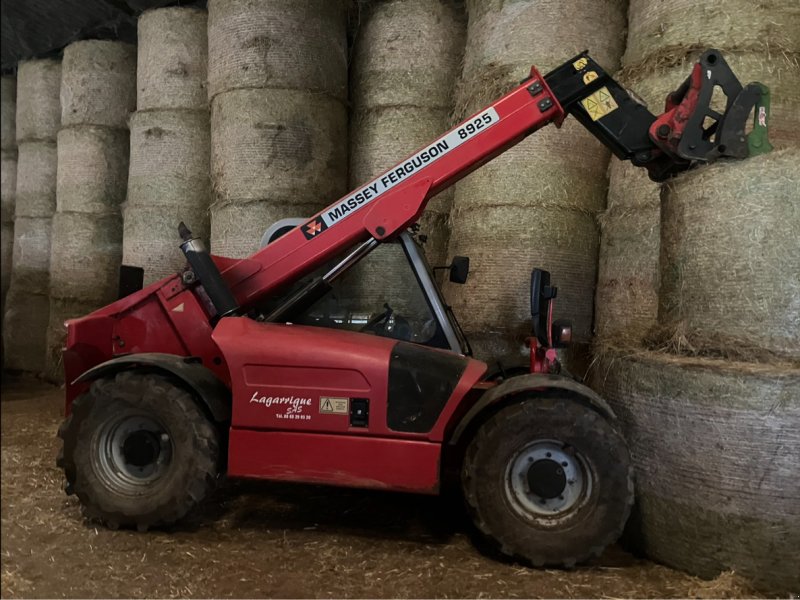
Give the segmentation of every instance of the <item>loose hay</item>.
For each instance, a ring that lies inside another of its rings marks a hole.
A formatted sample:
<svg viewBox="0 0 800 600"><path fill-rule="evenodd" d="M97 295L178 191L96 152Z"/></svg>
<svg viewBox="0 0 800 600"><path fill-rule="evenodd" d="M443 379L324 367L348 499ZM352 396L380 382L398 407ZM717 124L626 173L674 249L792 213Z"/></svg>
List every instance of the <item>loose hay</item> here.
<svg viewBox="0 0 800 600"><path fill-rule="evenodd" d="M57 212L77 212L91 214L118 214L120 204L124 201L128 167L128 151L129 139L128 132L104 127L82 126L61 129L58 136Z"/></svg>
<svg viewBox="0 0 800 600"><path fill-rule="evenodd" d="M629 11L629 38L624 59L626 64L643 60L668 48L692 45L705 48L725 48L736 47L758 52L771 52L779 55L782 50L800 52L800 4L781 0L764 0L754 3L750 0L673 0L669 1L631 0Z"/></svg>
<svg viewBox="0 0 800 600"><path fill-rule="evenodd" d="M84 125L96 125L126 129L129 114L136 107L136 46L113 41L89 40L74 42L64 49L61 91L61 126Z"/></svg>
<svg viewBox="0 0 800 600"><path fill-rule="evenodd" d="M212 103L211 124L212 137L211 166L213 187L217 201L251 201L275 199L291 199L295 202L315 205L319 210L345 192L347 121L346 111L339 101L328 96L296 90L247 89L231 91L216 97ZM262 222L264 228L271 224Z"/></svg>
<svg viewBox="0 0 800 600"><path fill-rule="evenodd" d="M179 246L182 241L178 234L178 226L181 221L185 222L195 236L207 240L209 232L209 217L207 204L189 203L184 205L172 204L166 206L157 204L146 205L140 204L134 205L129 203L124 208L123 250L122 261L124 265L144 267L144 284L148 285L153 282L181 271L187 262Z"/></svg>
<svg viewBox="0 0 800 600"><path fill-rule="evenodd" d="M17 183L15 198L15 217L51 217L56 208L56 184L58 159L56 142L25 142L20 144L18 151Z"/></svg>
<svg viewBox="0 0 800 600"><path fill-rule="evenodd" d="M614 408L632 452L636 476L638 511L632 524L645 552L657 560L708 579L727 569L733 569L770 593L786 593L799 587L800 577L792 559L800 542L800 517L797 500L800 495L800 480L795 476L800 458L800 369L677 357L647 352L605 351L595 373L595 383Z"/></svg>
<svg viewBox="0 0 800 600"><path fill-rule="evenodd" d="M661 278L659 322L670 327L683 325L704 335L705 342L718 348L736 344L741 337L752 344L796 358L800 357L800 272L797 267L800 263L800 176L797 169L800 150L790 149L732 164L722 163L681 176L666 188L663 199L661 245Z"/></svg>
<svg viewBox="0 0 800 600"><path fill-rule="evenodd" d="M61 62L50 59L20 61L17 77L16 138L18 142L34 140L55 140L60 123L61 115L59 96L61 81Z"/></svg>
<svg viewBox="0 0 800 600"><path fill-rule="evenodd" d="M146 11L138 20L137 107L139 111L155 109L205 109L207 105L208 38L207 33L207 15L205 11L193 8L172 7Z"/></svg>
<svg viewBox="0 0 800 600"><path fill-rule="evenodd" d="M3 76L0 80L0 147L3 151L14 150L16 146L16 78L8 76Z"/></svg>
<svg viewBox="0 0 800 600"><path fill-rule="evenodd" d="M248 88L306 89L311 92L322 93L344 100L347 96L347 65L346 22L342 3L337 0L275 0L267 3L257 0L209 0L208 5L208 61L209 101L224 91Z"/></svg>
<svg viewBox="0 0 800 600"><path fill-rule="evenodd" d="M209 115L206 111L160 111L136 112L130 119L130 169L128 181L128 204L143 208L154 205L177 207L191 205L207 209L210 199L209 160L210 146Z"/></svg>

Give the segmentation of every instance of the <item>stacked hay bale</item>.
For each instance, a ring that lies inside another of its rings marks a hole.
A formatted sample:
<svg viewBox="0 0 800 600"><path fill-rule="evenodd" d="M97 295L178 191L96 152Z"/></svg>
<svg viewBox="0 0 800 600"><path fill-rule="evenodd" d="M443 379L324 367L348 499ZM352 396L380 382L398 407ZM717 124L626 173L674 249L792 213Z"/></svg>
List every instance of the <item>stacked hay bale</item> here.
<svg viewBox="0 0 800 600"><path fill-rule="evenodd" d="M0 167L0 241L2 247L2 253L0 257L0 322L5 311L5 299L10 280L13 251L13 222L16 186L17 161L15 112L16 108L16 81L14 77L2 76L0 94L0 105L2 109L0 117L0 149L2 160Z"/></svg>
<svg viewBox="0 0 800 600"><path fill-rule="evenodd" d="M572 319L575 339L586 343L591 335L599 233L594 217L604 208L606 188L605 173L609 152L576 121L569 118L561 129L546 127L456 185L449 255L466 254L472 258L470 280L467 286L451 287L447 290L479 357L520 356L523 338L530 333L529 279L532 266L549 269L558 288L557 314ZM624 25L624 3L617 0L579 1L568 3L525 1L512 2L468 0L468 24L467 46L459 98L460 116L469 115L527 76L532 64L545 74L591 44L592 56L603 66L613 71L621 56Z"/></svg>
<svg viewBox="0 0 800 600"><path fill-rule="evenodd" d="M185 262L179 249L178 224L183 220L196 235L205 238L208 234L208 209L210 198L209 157L209 122L206 85L207 67L207 14L200 9L175 7L148 11L139 18L138 29L137 112L130 118L130 164L127 199L124 210L123 264L144 267L144 282L148 284L179 271Z"/></svg>
<svg viewBox="0 0 800 600"><path fill-rule="evenodd" d="M61 129L58 135L57 213L53 218L50 290L51 302L47 341L47 378L58 381L63 377L61 355L65 333L64 323L66 319L82 316L114 300L117 292L119 267L121 263L122 223L120 208L125 195L128 165L128 115L135 107L135 83L136 51L134 46L117 42L91 40L72 43L64 51L61 91Z"/></svg>
<svg viewBox="0 0 800 600"><path fill-rule="evenodd" d="M6 299L3 332L5 366L9 369L40 374L44 367L46 329L49 309L49 273L51 224L56 205L56 180L57 162L56 137L60 120L59 90L61 74L61 63L50 59L25 61L19 64L17 80L16 133L18 149L14 221L14 238L11 279Z"/></svg>
<svg viewBox="0 0 800 600"><path fill-rule="evenodd" d="M683 174L663 187L660 193L661 210L649 224L659 230L658 301L648 307L649 330L642 348L643 324L635 336L606 337L595 382L620 416L636 464L639 503L636 527L644 551L655 559L707 578L732 568L768 592L779 593L797 589L800 579L791 559L800 541L799 485L796 475L800 444L796 424L800 415L800 273L800 231L799 116L794 109L800 93L800 10L794 5L770 2L768 7L739 0L698 3L634 0L630 7L630 37L623 74L635 90L661 97L681 83L704 46L718 47L742 82L758 80L772 88L771 136L775 152L740 162L722 162ZM637 270L643 246L628 235L627 247L617 248L621 272L626 255ZM637 189L629 172L617 187ZM621 340L635 343L633 348L619 348ZM626 198L625 202L645 202L640 198ZM650 249L649 269L655 268Z"/></svg>
<svg viewBox="0 0 800 600"><path fill-rule="evenodd" d="M265 228L280 218L312 215L346 191L347 118L345 105L347 85L346 18L341 2L320 0L210 0L208 4L209 82L208 96L211 103L211 167L214 202L211 209L211 250L216 254L242 258L256 250Z"/></svg>
<svg viewBox="0 0 800 600"><path fill-rule="evenodd" d="M454 88L464 49L465 23L462 6L452 0L390 0L369 5L363 13L355 41L351 82L352 111L350 131L350 189L363 184L446 131L450 122ZM420 221L420 233L426 236L425 249L428 260L435 265L445 265L449 232L449 220L453 191L451 187L430 201Z"/></svg>

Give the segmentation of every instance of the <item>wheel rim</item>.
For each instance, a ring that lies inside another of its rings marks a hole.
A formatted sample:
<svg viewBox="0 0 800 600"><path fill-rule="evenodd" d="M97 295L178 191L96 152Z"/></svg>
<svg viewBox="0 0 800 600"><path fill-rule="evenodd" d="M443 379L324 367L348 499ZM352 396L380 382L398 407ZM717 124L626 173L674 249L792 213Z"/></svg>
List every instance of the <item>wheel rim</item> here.
<svg viewBox="0 0 800 600"><path fill-rule="evenodd" d="M93 461L97 472L107 484L122 493L134 494L149 486L164 476L172 462L173 446L172 439L166 427L152 417L135 414L127 414L108 421L99 432Z"/></svg>
<svg viewBox="0 0 800 600"><path fill-rule="evenodd" d="M592 473L583 457L572 448L560 442L552 440L538 440L528 445L515 455L509 463L506 474L506 494L514 510L524 518L545 523L554 523L572 515L584 505L592 490Z"/></svg>

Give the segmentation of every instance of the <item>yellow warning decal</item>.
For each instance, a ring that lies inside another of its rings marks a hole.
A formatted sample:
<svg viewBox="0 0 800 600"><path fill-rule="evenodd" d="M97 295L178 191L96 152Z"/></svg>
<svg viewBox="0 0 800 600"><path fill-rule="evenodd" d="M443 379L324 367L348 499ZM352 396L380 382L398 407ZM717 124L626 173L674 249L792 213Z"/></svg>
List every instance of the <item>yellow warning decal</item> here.
<svg viewBox="0 0 800 600"><path fill-rule="evenodd" d="M592 81L598 79L598 74L594 71L589 71L583 76L583 80L584 84L588 84Z"/></svg>
<svg viewBox="0 0 800 600"><path fill-rule="evenodd" d="M618 105L605 86L604 86L580 102L594 122L601 118L617 109Z"/></svg>
<svg viewBox="0 0 800 600"><path fill-rule="evenodd" d="M574 67L576 71L579 71L588 65L588 60L586 57L582 57L573 63L573 67Z"/></svg>
<svg viewBox="0 0 800 600"><path fill-rule="evenodd" d="M319 412L322 414L343 414L345 415L349 413L349 398L343 397L326 397L324 396L320 398L320 405Z"/></svg>

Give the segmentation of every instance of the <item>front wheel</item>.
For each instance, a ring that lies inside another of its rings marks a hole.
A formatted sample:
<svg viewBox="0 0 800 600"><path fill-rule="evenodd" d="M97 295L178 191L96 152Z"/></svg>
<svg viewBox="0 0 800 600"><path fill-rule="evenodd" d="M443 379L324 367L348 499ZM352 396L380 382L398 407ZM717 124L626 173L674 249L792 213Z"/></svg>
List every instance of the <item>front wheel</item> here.
<svg viewBox="0 0 800 600"><path fill-rule="evenodd" d="M539 566L572 566L598 555L621 535L633 502L632 466L628 450L623 438L609 421L591 408L571 398L532 398L501 409L481 425L467 449L462 470L462 485L466 502L477 528L503 554Z"/></svg>
<svg viewBox="0 0 800 600"><path fill-rule="evenodd" d="M64 445L57 464L65 471L67 492L77 494L87 516L113 528L127 526L145 530L150 527L170 524L180 519L212 491L218 478L220 457L218 432L190 393L162 375L126 370L112 378L98 380L73 403L71 414L58 431Z"/></svg>

